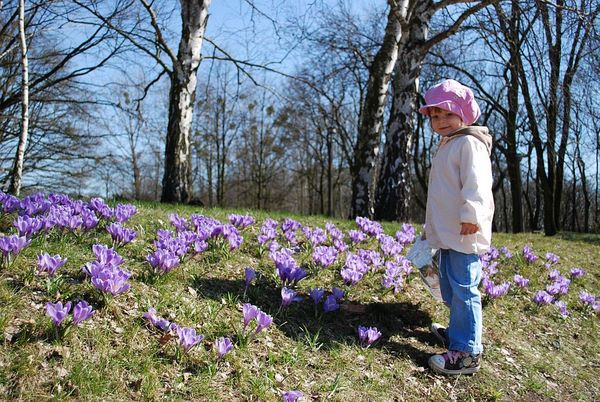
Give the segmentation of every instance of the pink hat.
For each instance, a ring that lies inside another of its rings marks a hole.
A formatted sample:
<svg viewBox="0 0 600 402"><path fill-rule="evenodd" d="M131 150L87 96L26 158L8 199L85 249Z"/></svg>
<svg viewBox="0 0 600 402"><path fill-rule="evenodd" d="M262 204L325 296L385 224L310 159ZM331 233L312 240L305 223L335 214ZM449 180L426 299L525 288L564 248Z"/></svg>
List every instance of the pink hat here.
<svg viewBox="0 0 600 402"><path fill-rule="evenodd" d="M426 104L419 109L419 112L429 117L429 108L436 107L453 113L461 117L462 121L467 125L472 125L479 117L481 113L478 105L474 98L472 90L457 81L451 79L447 79L429 89L425 94L425 98Z"/></svg>

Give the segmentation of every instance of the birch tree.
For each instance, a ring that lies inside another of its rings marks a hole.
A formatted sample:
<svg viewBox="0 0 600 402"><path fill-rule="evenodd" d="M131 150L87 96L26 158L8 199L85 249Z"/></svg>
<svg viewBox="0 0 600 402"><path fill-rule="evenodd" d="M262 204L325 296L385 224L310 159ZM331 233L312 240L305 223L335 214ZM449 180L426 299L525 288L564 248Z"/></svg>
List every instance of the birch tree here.
<svg viewBox="0 0 600 402"><path fill-rule="evenodd" d="M22 98L21 105L21 130L14 163L11 180L9 188L9 192L19 197L21 189L23 169L23 165L28 136L29 120L29 72L27 52L27 40L25 28L25 0L19 0L19 18L19 38L21 53L22 80L21 87Z"/></svg>
<svg viewBox="0 0 600 402"><path fill-rule="evenodd" d="M88 112L87 108L96 101L91 91L82 89L84 85L80 78L103 67L109 59L119 52L119 42L111 42L112 34L104 27L82 31L80 36L65 41L66 32L56 28L68 22L71 28L80 27L83 22L71 4L61 4L57 1L39 2L15 1L3 5L0 23L0 92L0 154L4 155L0 162L0 181L10 191L16 192L38 181L44 186L46 180L41 177L51 169L54 177L59 174L69 174L83 167L91 158L87 142L94 142L87 132L71 130L77 117ZM74 162L70 169L66 165L66 161ZM93 61L87 58L91 52L95 57ZM34 169L37 174L28 176Z"/></svg>
<svg viewBox="0 0 600 402"><path fill-rule="evenodd" d="M396 220L409 220L410 210L412 191L409 175L413 130L413 117L417 108L418 80L424 59L431 48L454 34L469 16L498 0L443 0L435 2L431 0L412 0L401 2L394 2L397 6L396 12L402 23L403 30L400 41L397 60L394 69L393 101L387 128L381 167L377 187L374 215L375 219ZM428 38L431 20L434 14L460 3L470 4L452 20L449 25L438 30L434 36Z"/></svg>
<svg viewBox="0 0 600 402"><path fill-rule="evenodd" d="M197 72L202 58L201 51L211 0L180 0L181 32L177 52L172 49L164 32L153 3L143 0L138 0L146 16L136 17L127 29L119 18L127 18L133 7L133 3L124 4L121 9L112 13L110 17L105 16L99 7L86 4L78 0L73 0L87 10L120 35L139 51L156 62L160 70L156 78L150 82L146 90L166 74L170 82L168 116L164 157L165 161L162 187L161 202L188 202L192 195L191 131L197 80ZM150 23L149 29L140 29L140 25Z"/></svg>
<svg viewBox="0 0 600 402"><path fill-rule="evenodd" d="M352 216L372 216L372 209L373 177L379 151L381 131L390 81L398 55L398 45L402 35L401 13L405 12L409 2L405 0L399 4L394 1L390 0L385 33L381 47L375 56L369 70L369 77L365 99L360 118L357 141L354 150L354 160L352 172Z"/></svg>

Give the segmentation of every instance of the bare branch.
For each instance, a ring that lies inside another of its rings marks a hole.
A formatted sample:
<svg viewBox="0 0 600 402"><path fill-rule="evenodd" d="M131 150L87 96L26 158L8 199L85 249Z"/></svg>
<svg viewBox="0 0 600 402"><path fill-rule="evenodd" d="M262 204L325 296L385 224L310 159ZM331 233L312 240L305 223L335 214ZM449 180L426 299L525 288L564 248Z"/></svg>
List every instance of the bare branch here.
<svg viewBox="0 0 600 402"><path fill-rule="evenodd" d="M172 62L175 67L179 62L176 55L168 45L164 38L161 30L158 24L156 14L151 5L145 0L140 0L144 7L147 11L151 18L151 24L155 31L157 43L163 48L168 55Z"/></svg>
<svg viewBox="0 0 600 402"><path fill-rule="evenodd" d="M469 17L478 11L498 1L499 0L483 0L478 4L468 9L460 15L458 19L447 29L439 33L427 41L422 48L422 52L427 52L435 45L446 39L456 33L464 21ZM472 1L448 0L450 1L443 1L436 4L436 7L443 3L450 3L454 4L461 3L467 3Z"/></svg>
<svg viewBox="0 0 600 402"><path fill-rule="evenodd" d="M171 66L170 68L158 55L151 51L146 47L142 45L139 41L135 40L134 35L130 32L125 31L111 22L110 19L102 15L102 14L77 0L72 0L77 4L101 20L107 26L129 41L132 45L140 50L149 56L157 62L168 74L172 74L173 70Z"/></svg>

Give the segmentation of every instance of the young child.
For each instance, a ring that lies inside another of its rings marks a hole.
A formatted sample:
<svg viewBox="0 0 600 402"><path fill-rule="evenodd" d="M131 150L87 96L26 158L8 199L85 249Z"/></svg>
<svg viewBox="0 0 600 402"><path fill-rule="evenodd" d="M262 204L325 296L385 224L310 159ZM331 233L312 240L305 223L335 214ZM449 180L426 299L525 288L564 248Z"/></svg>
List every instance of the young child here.
<svg viewBox="0 0 600 402"><path fill-rule="evenodd" d="M489 248L491 241L491 228L494 209L490 155L492 140L487 128L471 125L480 117L480 110L471 90L454 80L446 80L430 88L425 95L426 104L418 112L430 117L431 129L442 137L439 147L433 159L429 179L426 213L425 235L432 247L440 250L439 272L441 293L444 301L450 308L450 318L448 328L433 323L431 330L449 349L446 353L433 355L429 360L430 367L436 372L451 375L476 373L479 369L482 350L482 315L481 296L478 290L482 269L478 255Z"/></svg>

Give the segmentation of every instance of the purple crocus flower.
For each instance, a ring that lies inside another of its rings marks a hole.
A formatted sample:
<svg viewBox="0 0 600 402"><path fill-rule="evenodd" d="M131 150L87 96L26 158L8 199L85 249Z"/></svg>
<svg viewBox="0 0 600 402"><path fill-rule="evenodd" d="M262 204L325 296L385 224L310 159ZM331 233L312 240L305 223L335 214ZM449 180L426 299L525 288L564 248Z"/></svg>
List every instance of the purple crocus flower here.
<svg viewBox="0 0 600 402"><path fill-rule="evenodd" d="M123 227L120 223L113 223L106 227L108 232L111 236L113 240L116 244L125 245L131 242L137 237L137 233L132 229Z"/></svg>
<svg viewBox="0 0 600 402"><path fill-rule="evenodd" d="M404 246L411 243L415 241L416 235L416 231L413 225L405 223L402 226L402 230L396 232L396 240L401 244Z"/></svg>
<svg viewBox="0 0 600 402"><path fill-rule="evenodd" d="M309 295L312 299L313 300L315 305L317 305L324 296L324 289L322 288L313 288L309 293Z"/></svg>
<svg viewBox="0 0 600 402"><path fill-rule="evenodd" d="M240 215L232 214L228 217L230 224L231 224L239 229L243 229L255 223L255 220L252 216L248 215Z"/></svg>
<svg viewBox="0 0 600 402"><path fill-rule="evenodd" d="M64 265L67 261L67 258L63 259L59 255L51 256L47 253L43 253L37 257L38 272L47 272L50 277L52 277L58 269Z"/></svg>
<svg viewBox="0 0 600 402"><path fill-rule="evenodd" d="M16 197L15 196L3 193L1 201L3 205L2 209L6 213L11 213L17 211L20 207L20 200Z"/></svg>
<svg viewBox="0 0 600 402"><path fill-rule="evenodd" d="M91 279L92 284L101 291L114 295L119 294L129 289L130 285L126 282L130 277L132 273L116 268L106 269L100 272L97 276L93 276Z"/></svg>
<svg viewBox="0 0 600 402"><path fill-rule="evenodd" d="M538 304L539 305L546 305L551 303L554 301L554 297L545 291L544 290L540 290L535 294L534 298L534 302Z"/></svg>
<svg viewBox="0 0 600 402"><path fill-rule="evenodd" d="M285 218L281 226L282 230L285 232L294 232L302 228L302 224L290 218Z"/></svg>
<svg viewBox="0 0 600 402"><path fill-rule="evenodd" d="M257 322L257 327L256 325L255 333L258 333L270 326L273 320L272 316L271 316L267 314L262 311L259 311L256 318Z"/></svg>
<svg viewBox="0 0 600 402"><path fill-rule="evenodd" d="M586 305L591 305L595 302L596 296L584 290L581 290L579 294L579 298L582 303Z"/></svg>
<svg viewBox="0 0 600 402"><path fill-rule="evenodd" d="M233 345L230 339L226 337L219 337L215 342L215 347L217 351L218 357L216 358L220 359L224 357L224 355L231 351L233 349Z"/></svg>
<svg viewBox="0 0 600 402"><path fill-rule="evenodd" d="M124 223L137 213L137 209L134 205L128 204L118 204L114 209L114 217L116 222L120 223Z"/></svg>
<svg viewBox="0 0 600 402"><path fill-rule="evenodd" d="M370 236L375 237L378 235L383 233L383 228L379 222L372 221L365 217L356 217L355 221L361 231Z"/></svg>
<svg viewBox="0 0 600 402"><path fill-rule="evenodd" d="M343 241L344 237L344 236L343 232L336 227L335 224L331 223L332 222L327 222L325 226L327 231L333 240L339 240Z"/></svg>
<svg viewBox="0 0 600 402"><path fill-rule="evenodd" d="M402 271L400 267L397 263L391 261L385 262L386 269L384 275L382 279L382 286L386 288L394 287L394 293L398 293L402 289L403 283Z"/></svg>
<svg viewBox="0 0 600 402"><path fill-rule="evenodd" d="M176 213L171 213L167 216L170 222L175 228L178 232L188 230L188 222L185 218L181 217Z"/></svg>
<svg viewBox="0 0 600 402"><path fill-rule="evenodd" d="M507 259L511 259L513 256L513 255L508 249L506 246L502 246L499 250Z"/></svg>
<svg viewBox="0 0 600 402"><path fill-rule="evenodd" d="M351 268L343 268L340 272L340 274L343 280L346 284L351 286L354 285L360 281L364 275L364 274Z"/></svg>
<svg viewBox="0 0 600 402"><path fill-rule="evenodd" d="M36 217L22 216L18 216L16 220L13 223L14 227L16 228L19 233L19 236L24 236L30 238L34 234L40 231L43 227L44 223L42 219Z"/></svg>
<svg viewBox="0 0 600 402"><path fill-rule="evenodd" d="M333 241L333 245L337 250L340 253L342 253L348 250L348 246L345 242L344 240L334 239Z"/></svg>
<svg viewBox="0 0 600 402"><path fill-rule="evenodd" d="M402 253L403 246L392 237L381 233L378 237L381 249L384 255L388 256L392 256Z"/></svg>
<svg viewBox="0 0 600 402"><path fill-rule="evenodd" d="M379 267L383 265L383 260L380 253L375 250L358 249L357 254L363 261L366 266L372 266L374 271Z"/></svg>
<svg viewBox="0 0 600 402"><path fill-rule="evenodd" d="M178 327L177 329L178 341L179 345L183 348L185 352L187 352L199 343L204 339L204 335L197 335L195 328L183 327Z"/></svg>
<svg viewBox="0 0 600 402"><path fill-rule="evenodd" d="M538 258L534 253L532 248L527 245L523 247L523 249L522 253L527 263L531 263L535 262Z"/></svg>
<svg viewBox="0 0 600 402"><path fill-rule="evenodd" d="M325 231L323 229L316 227L311 229L310 227L306 226L302 228L302 230L308 240L309 240L313 247L315 247L325 242L327 238Z"/></svg>
<svg viewBox="0 0 600 402"><path fill-rule="evenodd" d="M275 220L268 218L264 222L260 230L258 237L258 242L261 246L266 244L267 242L276 238L277 236L277 228L278 224Z"/></svg>
<svg viewBox="0 0 600 402"><path fill-rule="evenodd" d="M154 326L165 332L170 331L174 329L177 329L177 325L161 317L157 316L155 308L150 307L147 312L143 314L143 318L146 319Z"/></svg>
<svg viewBox="0 0 600 402"><path fill-rule="evenodd" d="M206 241L200 240L196 240L194 243L194 252L193 250L194 255L200 254L208 248L208 244Z"/></svg>
<svg viewBox="0 0 600 402"><path fill-rule="evenodd" d="M558 308L560 313L563 318L565 318L569 316L569 312L567 310L567 306L565 301L559 300L554 303Z"/></svg>
<svg viewBox="0 0 600 402"><path fill-rule="evenodd" d="M382 336L381 332L375 327L369 327L369 328L362 326L358 326L358 335L360 344L364 347L369 347Z"/></svg>
<svg viewBox="0 0 600 402"><path fill-rule="evenodd" d="M221 233L228 242L231 250L239 249L243 241L243 238L238 229L234 226L229 224L230 225L222 225L222 229Z"/></svg>
<svg viewBox="0 0 600 402"><path fill-rule="evenodd" d="M92 198L89 203L89 208L99 214L102 218L107 219L111 218L113 214L113 210L100 198Z"/></svg>
<svg viewBox="0 0 600 402"><path fill-rule="evenodd" d="M492 299L496 299L506 294L510 286L510 282L505 282L501 284L497 285L486 277L482 280L483 284L484 292Z"/></svg>
<svg viewBox="0 0 600 402"><path fill-rule="evenodd" d="M179 257L171 252L163 249L159 249L154 252L148 255L146 259L154 269L158 273L164 274L169 272L178 265L179 265L180 261Z"/></svg>
<svg viewBox="0 0 600 402"><path fill-rule="evenodd" d="M518 274L515 274L513 278L514 283L518 286L522 288L528 287L529 283L529 279L522 276Z"/></svg>
<svg viewBox="0 0 600 402"><path fill-rule="evenodd" d="M82 211L81 216L82 221L81 223L81 227L84 231L88 231L94 228L98 225L99 221L95 214L92 210L86 208Z"/></svg>
<svg viewBox="0 0 600 402"><path fill-rule="evenodd" d="M303 396L303 392L296 390L292 390L294 391L288 391L283 393L282 397L284 402L295 402L295 401Z"/></svg>
<svg viewBox="0 0 600 402"><path fill-rule="evenodd" d="M553 253L549 252L547 252L545 256L547 258L546 259L545 267L548 269L559 262L560 258L560 257Z"/></svg>
<svg viewBox="0 0 600 402"><path fill-rule="evenodd" d="M46 312L53 322L54 326L58 327L63 321L67 316L71 308L71 302L64 303L64 306L62 302L53 303L49 302L46 305Z"/></svg>
<svg viewBox="0 0 600 402"><path fill-rule="evenodd" d="M243 320L243 325L244 329L248 326L251 321L257 317L260 311L258 307L248 303L244 303L242 306Z"/></svg>
<svg viewBox="0 0 600 402"><path fill-rule="evenodd" d="M94 314L93 308L85 301L83 300L76 304L73 310L73 324L76 325L92 317Z"/></svg>
<svg viewBox="0 0 600 402"><path fill-rule="evenodd" d="M560 271L555 269L556 270L551 270L548 274L549 279L554 280L561 276Z"/></svg>
<svg viewBox="0 0 600 402"><path fill-rule="evenodd" d="M325 300L323 305L323 309L325 313L331 312L339 309L338 299L337 299L335 295L329 295Z"/></svg>
<svg viewBox="0 0 600 402"><path fill-rule="evenodd" d="M244 271L245 275L245 288L247 289L250 285L252 281L256 276L256 271L253 269L249 267L247 269L246 267Z"/></svg>
<svg viewBox="0 0 600 402"><path fill-rule="evenodd" d="M324 268L328 267L334 263L338 255L337 249L333 247L323 246L317 246L313 252L312 257L315 263L320 266Z"/></svg>
<svg viewBox="0 0 600 402"><path fill-rule="evenodd" d="M585 271L582 268L574 267L572 269L571 267L570 274L571 278L573 279L581 277L585 275Z"/></svg>
<svg viewBox="0 0 600 402"><path fill-rule="evenodd" d="M363 232L356 230L350 230L349 232L349 236L352 243L357 244L365 240L366 238L365 232L364 234Z"/></svg>
<svg viewBox="0 0 600 402"><path fill-rule="evenodd" d="M283 287L281 290L282 306L285 307L289 306L290 304L294 302L298 302L302 300L303 299L299 296L297 294L294 290Z"/></svg>
<svg viewBox="0 0 600 402"><path fill-rule="evenodd" d="M332 293L332 294L336 300L340 300L345 296L345 292L343 290L336 287L333 287L331 291Z"/></svg>
<svg viewBox="0 0 600 402"><path fill-rule="evenodd" d="M15 255L19 254L22 250L30 244L30 240L24 236L12 235L0 237L0 250L6 258L10 255Z"/></svg>
<svg viewBox="0 0 600 402"><path fill-rule="evenodd" d="M285 218L281 226L284 236L290 245L296 245L297 243L296 232L303 227L301 223L289 218Z"/></svg>
<svg viewBox="0 0 600 402"><path fill-rule="evenodd" d="M284 285L296 283L307 276L307 273L301 268L297 264L292 255L290 250L286 249L282 249L281 251L277 251L270 253L270 258L274 261L277 273L279 277Z"/></svg>
<svg viewBox="0 0 600 402"><path fill-rule="evenodd" d="M552 295L562 295L568 293L570 282L570 280L563 276L559 275L554 282L546 287L547 292Z"/></svg>
<svg viewBox="0 0 600 402"><path fill-rule="evenodd" d="M92 246L92 250L96 257L98 262L104 265L111 267L118 267L123 263L123 259L114 249L102 244L96 244Z"/></svg>

